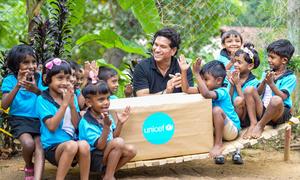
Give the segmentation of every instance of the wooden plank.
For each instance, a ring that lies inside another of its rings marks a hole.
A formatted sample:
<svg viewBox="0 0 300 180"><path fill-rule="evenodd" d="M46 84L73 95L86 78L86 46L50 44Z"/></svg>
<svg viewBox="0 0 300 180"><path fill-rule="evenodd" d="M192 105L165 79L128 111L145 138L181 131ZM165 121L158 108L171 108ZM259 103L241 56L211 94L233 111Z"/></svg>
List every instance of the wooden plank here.
<svg viewBox="0 0 300 180"><path fill-rule="evenodd" d="M188 156L183 156L183 160L184 162L189 161L193 160L192 159L192 156L190 155Z"/></svg>
<svg viewBox="0 0 300 180"><path fill-rule="evenodd" d="M175 163L179 163L183 162L183 157L176 157L175 159Z"/></svg>
<svg viewBox="0 0 300 180"><path fill-rule="evenodd" d="M292 127L287 123L285 124L280 125L275 129L274 129L270 126L266 126L266 128L263 133L261 138L259 139L244 139L240 136L239 138L234 141L226 142L224 142L224 149L223 154L225 155L234 152L237 148L241 148L241 149L250 145L254 145L258 143L263 140L267 140L273 137L278 135L280 131L286 130L287 129ZM194 160L205 159L209 158L208 153L199 153L201 154L196 154L184 156L174 157L155 160L143 161L139 161L135 162L135 165L129 163L129 164L125 165L122 169L126 168L147 166L148 167L153 166L157 166L166 164L179 163ZM288 152L288 148L287 149L286 147L285 157L285 159L288 159L289 154ZM290 146L288 145L285 146L288 147Z"/></svg>
<svg viewBox="0 0 300 180"><path fill-rule="evenodd" d="M176 159L175 161L176 158L168 158L166 159L167 163L168 164L172 164L176 162Z"/></svg>

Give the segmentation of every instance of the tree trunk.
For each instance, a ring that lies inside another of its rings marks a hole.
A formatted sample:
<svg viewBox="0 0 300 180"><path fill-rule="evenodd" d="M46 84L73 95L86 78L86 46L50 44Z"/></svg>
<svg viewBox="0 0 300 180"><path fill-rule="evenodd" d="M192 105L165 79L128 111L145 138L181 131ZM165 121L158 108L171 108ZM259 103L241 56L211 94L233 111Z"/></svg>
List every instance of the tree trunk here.
<svg viewBox="0 0 300 180"><path fill-rule="evenodd" d="M108 61L106 62L114 65L114 66L118 68L121 63L123 58L126 54L125 52L117 48L111 48L106 50L103 56L104 59Z"/></svg>
<svg viewBox="0 0 300 180"><path fill-rule="evenodd" d="M41 7L44 1L45 0L26 0L26 13L28 17L28 30L29 38L28 36L29 42L30 42L33 37L32 38L33 34L32 36L32 31L34 27L34 25L33 18L39 15L40 13Z"/></svg>
<svg viewBox="0 0 300 180"><path fill-rule="evenodd" d="M288 28L288 32L289 38L295 47L295 54L300 54L300 1L298 0L288 0L288 25L287 23Z"/></svg>

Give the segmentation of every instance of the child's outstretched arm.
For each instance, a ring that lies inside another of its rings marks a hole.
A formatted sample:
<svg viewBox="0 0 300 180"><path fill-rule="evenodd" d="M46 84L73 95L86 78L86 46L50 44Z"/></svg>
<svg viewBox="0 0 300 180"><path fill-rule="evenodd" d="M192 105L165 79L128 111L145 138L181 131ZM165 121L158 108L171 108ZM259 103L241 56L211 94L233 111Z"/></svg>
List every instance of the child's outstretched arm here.
<svg viewBox="0 0 300 180"><path fill-rule="evenodd" d="M190 64L187 63L185 59L184 55L180 55L179 60L178 58L178 63L181 70L181 77L182 91L188 94L195 94L199 93L197 87L190 87L188 82L187 73L188 68L189 70Z"/></svg>
<svg viewBox="0 0 300 180"><path fill-rule="evenodd" d="M66 110L69 105L70 100L72 97L72 93L67 91L63 96L63 100L60 106L60 107L54 116L50 118L45 120L45 123L47 127L50 131L55 131L59 125L64 116Z"/></svg>
<svg viewBox="0 0 300 180"><path fill-rule="evenodd" d="M128 105L123 112L121 114L117 113L116 112L117 124L116 129L115 129L113 134L115 139L116 136L117 137L119 137L124 123L129 119L130 112L130 108Z"/></svg>
<svg viewBox="0 0 300 180"><path fill-rule="evenodd" d="M193 68L193 72L196 79L197 84L200 92L203 97L209 99L216 99L217 97L217 96L216 92L212 91L209 90L206 85L204 81L200 75L199 72L200 72L201 60L199 59L194 63Z"/></svg>
<svg viewBox="0 0 300 180"><path fill-rule="evenodd" d="M110 132L110 127L112 123L107 113L102 113L103 120L104 124L103 123L103 128L101 136L97 139L97 141L96 145L95 145L97 149L101 150L105 149L107 143L107 139Z"/></svg>

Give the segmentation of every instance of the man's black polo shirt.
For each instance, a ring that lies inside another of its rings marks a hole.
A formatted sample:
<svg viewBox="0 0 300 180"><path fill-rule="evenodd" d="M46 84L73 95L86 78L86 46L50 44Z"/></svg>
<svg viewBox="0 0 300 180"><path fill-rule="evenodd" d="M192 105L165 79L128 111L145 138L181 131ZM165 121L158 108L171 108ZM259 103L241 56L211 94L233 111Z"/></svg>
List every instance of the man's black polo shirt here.
<svg viewBox="0 0 300 180"><path fill-rule="evenodd" d="M173 74L174 75L181 72L179 65L176 58L172 56L171 65L164 78L163 76L158 69L156 65L155 61L153 57L150 58L146 59L139 62L136 66L134 70L133 79L133 87L135 92L139 90L145 89L149 89L150 93L151 94L152 94L165 90L167 85L168 80L170 80L169 74ZM189 86L193 86L193 79L191 69L189 68L187 72L188 82L189 82ZM181 88L174 88L174 89L173 93L182 92Z"/></svg>

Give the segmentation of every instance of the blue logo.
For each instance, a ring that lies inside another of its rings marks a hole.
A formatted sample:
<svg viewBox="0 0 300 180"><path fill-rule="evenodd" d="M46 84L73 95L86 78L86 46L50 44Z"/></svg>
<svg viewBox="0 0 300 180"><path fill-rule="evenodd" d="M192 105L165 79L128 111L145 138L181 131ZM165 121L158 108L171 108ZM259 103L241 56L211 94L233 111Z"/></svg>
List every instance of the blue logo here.
<svg viewBox="0 0 300 180"><path fill-rule="evenodd" d="M147 117L143 124L142 131L143 134L146 140L152 144L165 144L171 139L173 135L175 130L175 126L173 121L171 117L165 113L159 112L157 112Z"/></svg>

